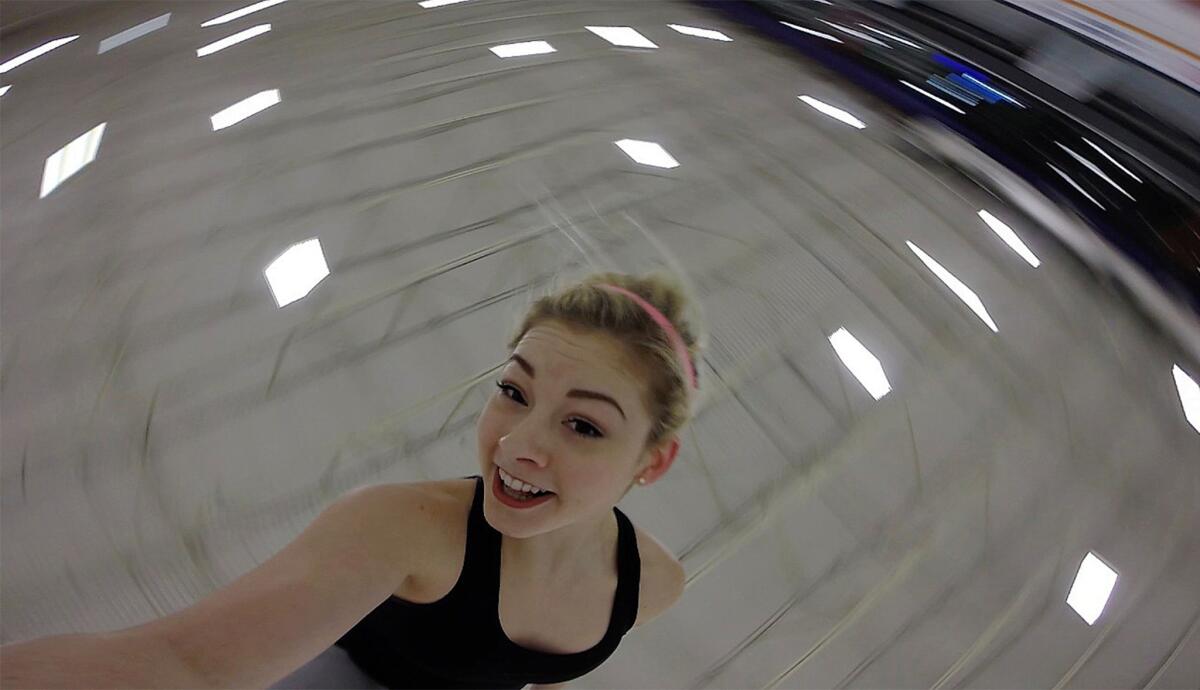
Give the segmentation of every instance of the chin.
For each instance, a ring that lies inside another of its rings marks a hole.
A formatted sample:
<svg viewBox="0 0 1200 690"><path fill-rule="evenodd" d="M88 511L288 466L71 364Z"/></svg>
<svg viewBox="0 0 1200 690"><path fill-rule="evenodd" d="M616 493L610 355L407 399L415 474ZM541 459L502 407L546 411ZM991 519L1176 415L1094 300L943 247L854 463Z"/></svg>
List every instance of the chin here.
<svg viewBox="0 0 1200 690"><path fill-rule="evenodd" d="M505 537L511 539L525 539L533 537L546 531L542 529L532 529L526 526L513 526L510 522L502 520L498 522L488 515L490 511L486 505L487 501L494 501L494 498L490 498L485 501L484 517L486 522L495 530L500 533ZM503 510L503 506L499 506L496 510Z"/></svg>

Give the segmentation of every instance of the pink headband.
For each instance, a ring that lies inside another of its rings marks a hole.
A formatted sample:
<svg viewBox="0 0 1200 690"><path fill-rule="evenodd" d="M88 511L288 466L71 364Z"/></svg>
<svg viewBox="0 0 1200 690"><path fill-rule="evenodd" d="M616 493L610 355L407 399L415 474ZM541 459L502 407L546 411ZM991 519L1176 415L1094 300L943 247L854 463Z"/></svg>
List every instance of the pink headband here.
<svg viewBox="0 0 1200 690"><path fill-rule="evenodd" d="M643 308L665 331L678 357L683 363L690 382L693 388L697 387L696 376L689 357L687 349L682 339L665 316L646 300L634 293L624 288L608 284L598 284L597 287L612 290L627 295Z"/></svg>

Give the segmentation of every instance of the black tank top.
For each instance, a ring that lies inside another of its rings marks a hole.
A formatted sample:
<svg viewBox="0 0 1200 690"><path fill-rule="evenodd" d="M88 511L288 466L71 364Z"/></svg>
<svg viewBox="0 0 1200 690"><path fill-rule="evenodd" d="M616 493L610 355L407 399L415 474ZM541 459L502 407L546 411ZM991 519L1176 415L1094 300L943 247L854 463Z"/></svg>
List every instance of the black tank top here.
<svg viewBox="0 0 1200 690"><path fill-rule="evenodd" d="M521 688L530 683L548 684L572 680L596 668L615 651L621 640L636 620L640 580L640 557L632 522L614 506L618 527L618 585L607 632L601 642L589 650L571 654L552 654L524 648L511 641L503 631L498 614L501 535L487 523L483 513L483 477L475 475L476 487L468 524L464 565L456 585L446 596L435 602L420 605L392 595L334 643L346 650L357 665L377 682L391 688Z"/></svg>

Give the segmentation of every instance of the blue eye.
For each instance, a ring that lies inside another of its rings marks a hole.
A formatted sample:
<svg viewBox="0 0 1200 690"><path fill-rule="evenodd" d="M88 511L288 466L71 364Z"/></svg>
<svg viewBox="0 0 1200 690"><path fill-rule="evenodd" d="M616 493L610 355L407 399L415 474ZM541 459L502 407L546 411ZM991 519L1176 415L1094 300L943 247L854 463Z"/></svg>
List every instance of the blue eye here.
<svg viewBox="0 0 1200 690"><path fill-rule="evenodd" d="M571 418L568 423L574 423L582 426L587 431L580 431L578 427L574 429L575 433L586 438L591 438L596 439L603 438L603 434L592 424L582 419L576 418ZM510 395L505 395L504 391L511 391L514 395L521 396L520 391L512 385L496 381L496 385L500 392L499 394L519 404L524 404L523 399L523 395L519 401Z"/></svg>

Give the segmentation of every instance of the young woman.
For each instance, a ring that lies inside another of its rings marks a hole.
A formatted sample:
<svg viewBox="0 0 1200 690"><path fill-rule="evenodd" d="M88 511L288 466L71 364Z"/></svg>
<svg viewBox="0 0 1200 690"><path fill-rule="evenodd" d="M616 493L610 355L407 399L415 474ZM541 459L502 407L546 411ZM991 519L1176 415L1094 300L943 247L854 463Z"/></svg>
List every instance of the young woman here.
<svg viewBox="0 0 1200 690"><path fill-rule="evenodd" d="M534 302L507 345L510 354L477 424L479 475L450 480L359 487L334 501L296 539L269 560L191 607L140 626L105 634L57 636L3 647L3 687L326 687L515 688L564 683L601 665L631 627L647 623L673 604L683 592L684 572L677 559L650 535L634 526L615 505L632 487L653 484L671 467L679 448L678 433L688 420L697 385L695 362L701 346L681 314L687 298L677 282L665 277L600 273Z"/></svg>

